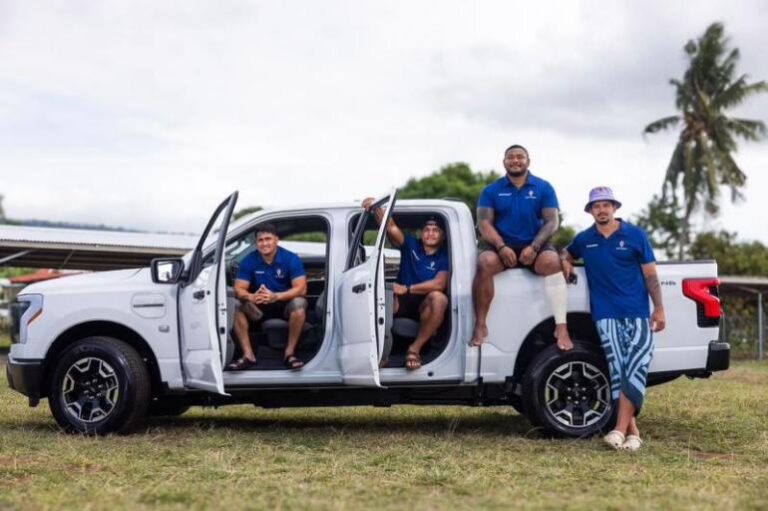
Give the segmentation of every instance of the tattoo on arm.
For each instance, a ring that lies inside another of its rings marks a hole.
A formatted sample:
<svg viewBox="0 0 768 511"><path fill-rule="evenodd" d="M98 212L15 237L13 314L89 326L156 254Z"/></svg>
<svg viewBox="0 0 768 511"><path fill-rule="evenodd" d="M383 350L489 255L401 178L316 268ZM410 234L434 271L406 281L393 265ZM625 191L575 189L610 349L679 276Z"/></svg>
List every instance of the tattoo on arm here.
<svg viewBox="0 0 768 511"><path fill-rule="evenodd" d="M504 243L502 238L498 233L494 227L495 213L492 208L482 207L477 208L478 229L482 238L488 243L497 248Z"/></svg>
<svg viewBox="0 0 768 511"><path fill-rule="evenodd" d="M484 207L478 207L477 210L478 227L483 221L487 221L493 224L495 217L495 213L492 208Z"/></svg>
<svg viewBox="0 0 768 511"><path fill-rule="evenodd" d="M651 298L655 308L663 308L661 287L660 282L657 275L654 272L653 274L645 275L645 281L648 292Z"/></svg>
<svg viewBox="0 0 768 511"><path fill-rule="evenodd" d="M557 208L544 208L542 211L542 216L544 222L532 243L540 247L543 247L557 231L559 227L559 214Z"/></svg>

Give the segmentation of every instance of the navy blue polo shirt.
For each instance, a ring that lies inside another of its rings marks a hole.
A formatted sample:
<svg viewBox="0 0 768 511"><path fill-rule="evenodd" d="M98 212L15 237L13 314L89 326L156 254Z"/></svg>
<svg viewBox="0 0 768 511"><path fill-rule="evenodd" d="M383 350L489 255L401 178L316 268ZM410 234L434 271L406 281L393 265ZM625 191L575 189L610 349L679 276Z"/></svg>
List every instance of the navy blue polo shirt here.
<svg viewBox="0 0 768 511"><path fill-rule="evenodd" d="M535 238L543 224L542 215L542 210L546 208L560 208L554 189L550 183L533 175L529 171L525 184L519 189L512 184L509 179L505 176L487 186L482 192L478 201L478 207L490 208L494 210L495 217L494 226L503 239L505 244L518 247L529 245Z"/></svg>
<svg viewBox="0 0 768 511"><path fill-rule="evenodd" d="M431 280L441 271L449 271L449 265L447 252L444 245L431 255L426 254L422 242L406 234L403 243L399 248L401 257L397 283L408 286Z"/></svg>
<svg viewBox="0 0 768 511"><path fill-rule="evenodd" d="M619 229L607 238L600 234L595 225L577 234L567 249L575 260L583 258L589 287L591 311L594 321L609 318L646 318L650 317L649 297L641 265L655 261L653 250L646 234L643 230L621 220Z"/></svg>
<svg viewBox="0 0 768 511"><path fill-rule="evenodd" d="M238 269L236 280L250 281L250 292L254 292L260 288L262 284L272 292L282 292L291 288L291 282L296 278L305 276L303 265L298 255L290 251L278 246L276 254L272 264L267 264L259 252L254 251L243 259Z"/></svg>

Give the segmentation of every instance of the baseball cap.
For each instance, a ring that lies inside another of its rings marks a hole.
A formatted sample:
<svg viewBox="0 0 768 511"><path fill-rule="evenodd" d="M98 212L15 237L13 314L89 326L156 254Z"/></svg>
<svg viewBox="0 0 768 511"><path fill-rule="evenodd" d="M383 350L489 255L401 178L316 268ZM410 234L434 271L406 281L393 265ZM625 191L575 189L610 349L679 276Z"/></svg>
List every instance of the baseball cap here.
<svg viewBox="0 0 768 511"><path fill-rule="evenodd" d="M436 215L430 215L424 222L421 227L423 228L429 225L433 225L439 228L445 232L445 229L442 218Z"/></svg>

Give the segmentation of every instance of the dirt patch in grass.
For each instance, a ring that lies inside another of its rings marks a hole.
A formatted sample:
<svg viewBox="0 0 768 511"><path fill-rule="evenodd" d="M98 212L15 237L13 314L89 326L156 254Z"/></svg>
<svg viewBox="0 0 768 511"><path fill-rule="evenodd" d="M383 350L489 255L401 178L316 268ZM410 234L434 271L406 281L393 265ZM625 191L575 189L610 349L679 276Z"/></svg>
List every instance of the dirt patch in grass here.
<svg viewBox="0 0 768 511"><path fill-rule="evenodd" d="M690 456L698 461L708 461L712 460L733 462L737 460L737 455L733 454L728 454L709 452L703 452L693 451Z"/></svg>
<svg viewBox="0 0 768 511"><path fill-rule="evenodd" d="M0 469L6 469L17 470L22 469L33 466L39 464L39 460L29 456L0 456Z"/></svg>
<svg viewBox="0 0 768 511"><path fill-rule="evenodd" d="M727 381L755 385L760 385L768 387L768 372L757 371L738 366L729 371Z"/></svg>

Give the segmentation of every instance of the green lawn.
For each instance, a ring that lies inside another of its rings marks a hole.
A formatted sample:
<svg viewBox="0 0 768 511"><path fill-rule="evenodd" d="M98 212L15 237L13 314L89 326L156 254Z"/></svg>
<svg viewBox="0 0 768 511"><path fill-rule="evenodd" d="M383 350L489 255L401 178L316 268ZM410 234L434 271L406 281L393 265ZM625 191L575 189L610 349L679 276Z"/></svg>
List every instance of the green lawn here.
<svg viewBox="0 0 768 511"><path fill-rule="evenodd" d="M9 334L2 332L0 332L0 352L5 351L7 351L10 347L10 338Z"/></svg>
<svg viewBox="0 0 768 511"><path fill-rule="evenodd" d="M461 509L557 508L580 509L768 509L768 364L738 363L734 368L709 380L680 380L650 390L641 423L647 447L639 453L608 452L598 440L582 441L549 440L538 437L525 419L508 408L422 407L262 410L246 405L215 410L194 409L177 420L152 420L141 434L103 438L72 437L58 432L45 403L36 409L29 409L24 398L0 383L0 508L140 509L144 508L193 509Z"/></svg>

